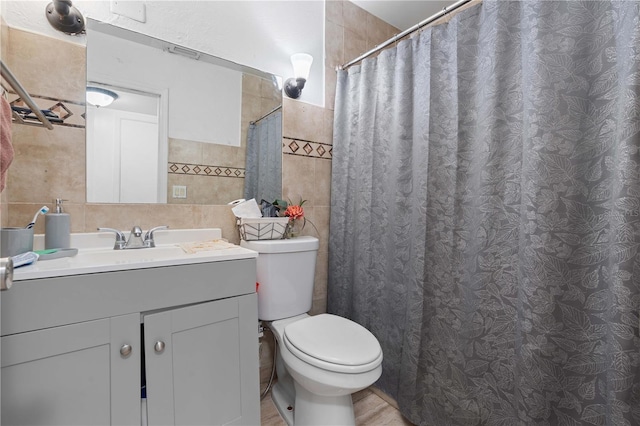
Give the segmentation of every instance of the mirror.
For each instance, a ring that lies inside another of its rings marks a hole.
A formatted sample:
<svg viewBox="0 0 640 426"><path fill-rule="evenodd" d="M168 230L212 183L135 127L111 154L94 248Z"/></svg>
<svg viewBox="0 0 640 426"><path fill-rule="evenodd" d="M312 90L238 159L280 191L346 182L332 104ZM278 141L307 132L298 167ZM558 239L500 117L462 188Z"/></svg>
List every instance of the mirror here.
<svg viewBox="0 0 640 426"><path fill-rule="evenodd" d="M87 102L86 162L87 176L87 201L94 203L149 203L224 204L240 198L273 199L281 197L281 115L281 79L270 74L134 32L90 19L87 32L87 86L97 91L114 93L115 99L110 105L96 106ZM265 189L255 182L278 182Z"/></svg>

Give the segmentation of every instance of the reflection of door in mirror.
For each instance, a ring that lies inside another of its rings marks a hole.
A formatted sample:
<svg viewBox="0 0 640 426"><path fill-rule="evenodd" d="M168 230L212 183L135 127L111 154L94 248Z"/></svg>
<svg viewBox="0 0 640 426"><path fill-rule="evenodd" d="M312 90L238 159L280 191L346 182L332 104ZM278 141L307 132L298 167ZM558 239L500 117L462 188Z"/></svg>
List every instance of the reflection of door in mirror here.
<svg viewBox="0 0 640 426"><path fill-rule="evenodd" d="M159 181L164 173L159 157L159 95L139 92L111 86L107 88L118 96L116 100L108 105L99 107L87 102L86 121L87 138L93 142L87 145L87 202L124 203L153 203L164 202L165 192ZM102 88L100 84L91 83L90 87Z"/></svg>

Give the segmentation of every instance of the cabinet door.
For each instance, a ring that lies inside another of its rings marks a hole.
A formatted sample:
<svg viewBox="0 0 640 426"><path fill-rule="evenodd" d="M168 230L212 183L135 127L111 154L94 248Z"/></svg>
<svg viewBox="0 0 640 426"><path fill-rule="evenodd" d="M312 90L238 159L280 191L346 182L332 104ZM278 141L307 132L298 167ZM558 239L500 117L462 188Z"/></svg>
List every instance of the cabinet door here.
<svg viewBox="0 0 640 426"><path fill-rule="evenodd" d="M259 425L259 389L256 294L205 303L144 316L144 329L148 419L149 425Z"/></svg>
<svg viewBox="0 0 640 426"><path fill-rule="evenodd" d="M140 425L140 315L136 314L23 333L2 337L1 349L2 425ZM120 351L124 344L132 345L133 351L127 356L123 356Z"/></svg>

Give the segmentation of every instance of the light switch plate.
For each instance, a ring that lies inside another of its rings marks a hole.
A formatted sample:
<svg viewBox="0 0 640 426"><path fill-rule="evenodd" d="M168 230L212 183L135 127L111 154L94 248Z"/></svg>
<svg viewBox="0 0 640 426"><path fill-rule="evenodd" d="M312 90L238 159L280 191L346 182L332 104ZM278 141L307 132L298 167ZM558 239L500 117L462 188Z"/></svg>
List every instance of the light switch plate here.
<svg viewBox="0 0 640 426"><path fill-rule="evenodd" d="M187 198L187 188L186 186L178 185L173 185L172 190L173 194L173 198Z"/></svg>

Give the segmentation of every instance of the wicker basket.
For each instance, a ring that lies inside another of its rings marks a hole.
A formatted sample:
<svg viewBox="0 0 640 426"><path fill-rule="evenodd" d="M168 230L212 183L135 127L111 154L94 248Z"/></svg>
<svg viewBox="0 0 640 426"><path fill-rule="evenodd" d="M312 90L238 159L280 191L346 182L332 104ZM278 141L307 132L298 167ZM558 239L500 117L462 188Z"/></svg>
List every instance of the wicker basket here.
<svg viewBox="0 0 640 426"><path fill-rule="evenodd" d="M237 218L237 224L241 239L246 241L263 240L268 240L283 239L289 221L289 217L265 217L263 218Z"/></svg>

